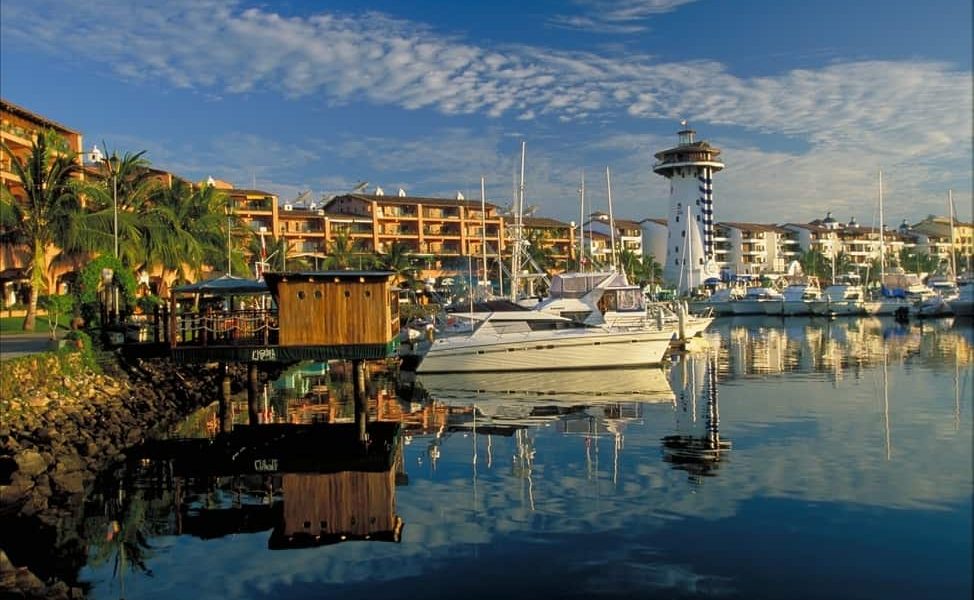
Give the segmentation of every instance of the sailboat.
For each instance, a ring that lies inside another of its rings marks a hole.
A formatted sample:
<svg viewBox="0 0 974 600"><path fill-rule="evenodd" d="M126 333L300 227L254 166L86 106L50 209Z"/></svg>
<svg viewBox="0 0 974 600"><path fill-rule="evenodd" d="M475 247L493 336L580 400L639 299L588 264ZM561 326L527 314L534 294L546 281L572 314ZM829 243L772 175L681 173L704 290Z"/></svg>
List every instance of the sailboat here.
<svg viewBox="0 0 974 600"><path fill-rule="evenodd" d="M881 287L879 296L863 303L865 314L874 315L888 315L909 314L917 297L924 287L917 278L901 277L896 277L895 287L890 287L886 271L885 252L883 198L883 184L882 171L879 171L878 203L879 207L879 243L880 265L880 279Z"/></svg>

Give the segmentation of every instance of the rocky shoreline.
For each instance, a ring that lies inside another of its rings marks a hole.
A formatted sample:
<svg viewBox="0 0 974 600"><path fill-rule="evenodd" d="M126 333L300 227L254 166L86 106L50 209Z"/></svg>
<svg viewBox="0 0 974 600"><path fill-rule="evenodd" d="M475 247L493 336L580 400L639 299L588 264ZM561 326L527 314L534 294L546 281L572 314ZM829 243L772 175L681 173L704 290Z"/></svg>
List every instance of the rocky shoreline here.
<svg viewBox="0 0 974 600"><path fill-rule="evenodd" d="M47 353L2 363L4 387L0 403L0 598L83 598L86 592L76 581L77 570L84 564L85 542L76 519L85 497L98 475L125 460L125 450L143 441L151 433L179 422L192 412L218 398L217 367L179 367L167 359L125 360L114 354L103 356L96 368L90 349L76 352Z"/></svg>

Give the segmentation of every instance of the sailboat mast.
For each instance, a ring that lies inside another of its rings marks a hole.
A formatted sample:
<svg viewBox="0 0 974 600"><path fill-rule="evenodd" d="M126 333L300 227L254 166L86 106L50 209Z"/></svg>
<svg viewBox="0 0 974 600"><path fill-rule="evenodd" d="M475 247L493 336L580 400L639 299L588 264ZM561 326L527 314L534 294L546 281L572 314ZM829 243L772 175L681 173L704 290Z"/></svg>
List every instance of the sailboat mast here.
<svg viewBox="0 0 974 600"><path fill-rule="evenodd" d="M610 170L608 166L606 166L606 172L607 192L609 217L610 239L611 248L610 255L611 265L614 272L616 268L616 255L615 232L612 203Z"/></svg>
<svg viewBox="0 0 974 600"><path fill-rule="evenodd" d="M523 237L522 224L523 203L524 191L524 180L525 158L526 142L522 140L521 147L520 178L515 209L515 234L514 247L512 252L511 297L511 301L516 301L520 285L521 257Z"/></svg>
<svg viewBox="0 0 974 600"><path fill-rule="evenodd" d="M481 245L483 281L489 281L487 260L486 237L486 211L485 206L486 202L485 197L485 178L483 175L481 178Z"/></svg>
<svg viewBox="0 0 974 600"><path fill-rule="evenodd" d="M883 190L882 173L880 169L879 174L879 190L878 194L879 206L879 243L880 249L880 285L885 285L885 257L884 234Z"/></svg>
<svg viewBox="0 0 974 600"><path fill-rule="evenodd" d="M950 224L950 255L951 277L955 279L957 275L955 262L954 239L954 215L952 195L952 190L948 189L948 208Z"/></svg>
<svg viewBox="0 0 974 600"><path fill-rule="evenodd" d="M578 267L580 272L584 271L583 267L584 251L584 210L585 190L584 169L581 175L581 182L579 190L580 198L580 211L579 230L580 234L579 238Z"/></svg>

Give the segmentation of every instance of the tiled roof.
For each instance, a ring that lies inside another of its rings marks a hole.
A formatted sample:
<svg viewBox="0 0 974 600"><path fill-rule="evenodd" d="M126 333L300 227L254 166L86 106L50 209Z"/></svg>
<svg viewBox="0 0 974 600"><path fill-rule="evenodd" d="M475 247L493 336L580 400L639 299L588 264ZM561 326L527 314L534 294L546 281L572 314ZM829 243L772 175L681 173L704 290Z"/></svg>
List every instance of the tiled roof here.
<svg viewBox="0 0 974 600"><path fill-rule="evenodd" d="M332 199L329 203L343 198L353 198L385 205L411 205L422 204L426 206L461 206L467 208L479 209L482 206L480 200L461 200L437 198L385 195L363 194L354 193L339 195ZM496 205L486 201L485 206L488 208L496 208Z"/></svg>
<svg viewBox="0 0 974 600"><path fill-rule="evenodd" d="M9 112L17 115L61 130L80 135L80 132L51 119L42 116L7 100L0 98L0 108Z"/></svg>
<svg viewBox="0 0 974 600"><path fill-rule="evenodd" d="M523 217L522 222L525 227L532 228L571 228L570 224L550 218L542 217Z"/></svg>

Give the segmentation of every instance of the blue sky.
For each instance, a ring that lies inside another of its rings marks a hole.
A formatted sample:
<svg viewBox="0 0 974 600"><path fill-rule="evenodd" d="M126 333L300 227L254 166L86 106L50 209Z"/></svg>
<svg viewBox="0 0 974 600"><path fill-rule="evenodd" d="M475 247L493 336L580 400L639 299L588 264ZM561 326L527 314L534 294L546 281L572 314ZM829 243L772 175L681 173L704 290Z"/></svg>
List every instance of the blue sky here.
<svg viewBox="0 0 974 600"><path fill-rule="evenodd" d="M605 167L611 168L614 214L631 219L665 216L668 185L652 171L653 153L675 144L680 119L688 119L699 136L722 148L726 169L715 178L715 207L719 221L805 222L832 210L841 221L854 216L863 224L877 223L877 173L883 169L886 224L946 213L947 190L952 188L958 217L972 220L972 20L970 0L815 0L721 0L403 1L263 2L204 0L66 2L3 0L0 6L0 96L83 132L85 143L147 153L155 166L195 180L213 177L278 193L283 202L308 189L315 197L346 192L363 179L392 193L402 186L410 195L479 198L480 176L487 177L488 200L503 206L511 203L522 139L527 143L525 198L543 216L577 221L579 179L585 172L588 206L606 209Z"/></svg>

